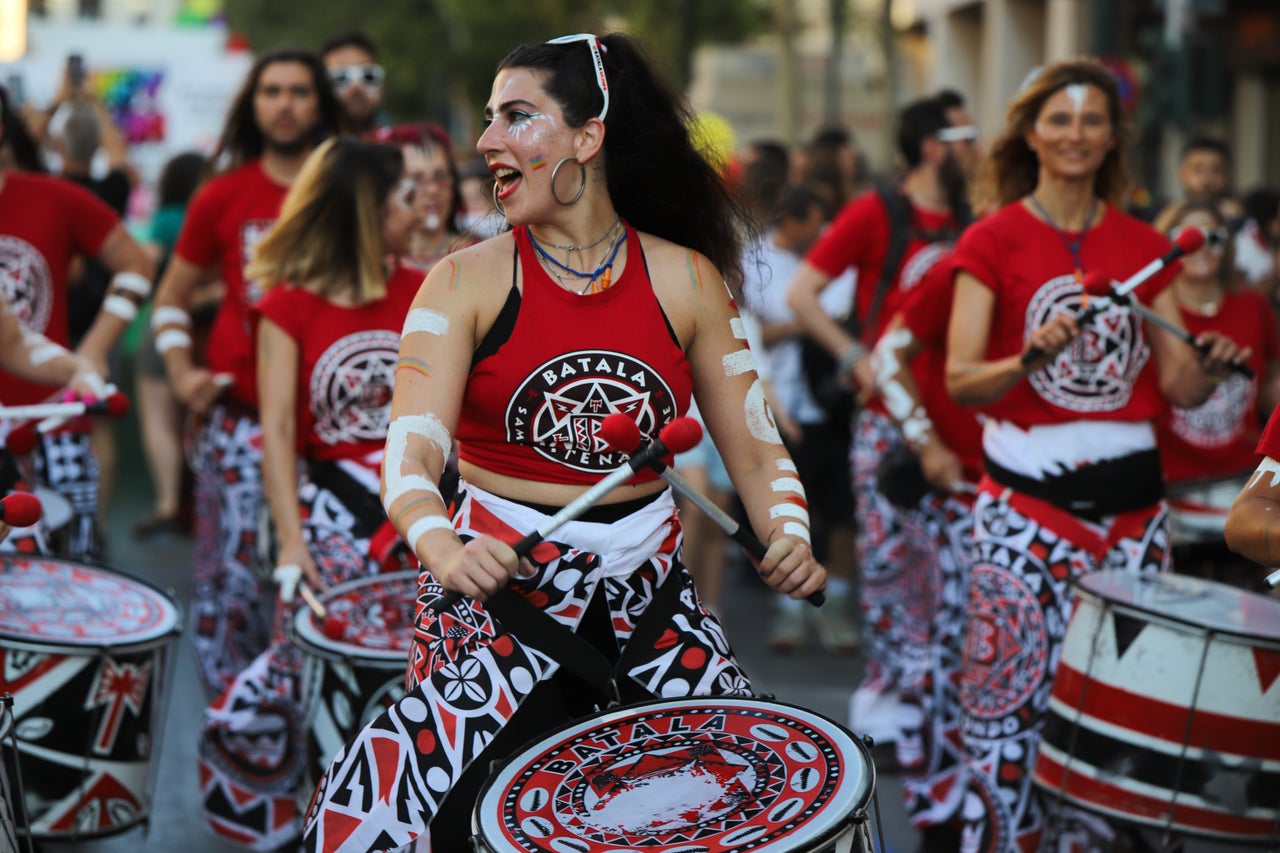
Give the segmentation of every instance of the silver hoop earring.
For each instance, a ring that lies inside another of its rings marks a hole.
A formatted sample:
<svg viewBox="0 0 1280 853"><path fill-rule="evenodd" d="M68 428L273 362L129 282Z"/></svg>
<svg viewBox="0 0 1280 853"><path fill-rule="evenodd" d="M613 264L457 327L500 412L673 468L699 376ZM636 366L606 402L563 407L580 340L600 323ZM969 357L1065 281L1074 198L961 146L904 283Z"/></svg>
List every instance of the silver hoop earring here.
<svg viewBox="0 0 1280 853"><path fill-rule="evenodd" d="M499 189L499 185L497 181L493 181L491 193L492 199L495 208L499 213L505 217L505 209L498 197Z"/></svg>
<svg viewBox="0 0 1280 853"><path fill-rule="evenodd" d="M585 165L572 156L568 156L561 159L553 169L551 176L551 193L555 201L563 206L569 206L575 204L583 195L587 182L587 171ZM571 161L575 163L581 168L581 182L577 191L571 199L567 201L563 200L559 197L556 188L559 169L566 163Z"/></svg>

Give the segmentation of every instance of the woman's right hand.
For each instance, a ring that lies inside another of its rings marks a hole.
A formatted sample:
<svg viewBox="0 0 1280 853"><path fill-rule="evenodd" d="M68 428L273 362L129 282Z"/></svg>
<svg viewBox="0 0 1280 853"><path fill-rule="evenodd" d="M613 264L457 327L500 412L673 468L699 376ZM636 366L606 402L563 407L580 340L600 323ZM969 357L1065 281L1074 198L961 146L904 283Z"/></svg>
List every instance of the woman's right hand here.
<svg viewBox="0 0 1280 853"><path fill-rule="evenodd" d="M281 544L278 551L276 562L278 566L296 565L302 570L302 580L312 589L318 592L328 588L308 548L304 542L289 544Z"/></svg>
<svg viewBox="0 0 1280 853"><path fill-rule="evenodd" d="M446 589L458 592L483 602L505 587L511 578L523 569L522 574L527 577L534 573L532 566L518 558L514 550L510 546L494 537L482 534L472 539L443 559L430 561L429 566L431 573Z"/></svg>
<svg viewBox="0 0 1280 853"><path fill-rule="evenodd" d="M216 374L204 367L187 367L174 374L171 382L175 396L190 409L198 414L205 414L228 384L225 378L226 374Z"/></svg>
<svg viewBox="0 0 1280 853"><path fill-rule="evenodd" d="M1077 337L1081 331L1074 316L1066 312L1058 312L1029 335L1023 352L1037 351L1041 354L1027 366L1027 372L1034 372L1049 363Z"/></svg>

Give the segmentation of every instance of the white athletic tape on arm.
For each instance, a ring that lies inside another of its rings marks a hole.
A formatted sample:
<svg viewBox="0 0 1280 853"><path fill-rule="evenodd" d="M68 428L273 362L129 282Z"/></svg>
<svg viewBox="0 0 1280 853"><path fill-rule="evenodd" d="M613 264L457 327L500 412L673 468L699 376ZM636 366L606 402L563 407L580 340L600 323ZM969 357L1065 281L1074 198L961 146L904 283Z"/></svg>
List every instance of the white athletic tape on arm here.
<svg viewBox="0 0 1280 853"><path fill-rule="evenodd" d="M39 366L57 357L71 354L67 349L46 339L41 338L42 342L29 350L29 358L32 366Z"/></svg>
<svg viewBox="0 0 1280 853"><path fill-rule="evenodd" d="M127 323L132 321L137 317L138 307L133 301L122 295L111 293L103 300L102 309Z"/></svg>
<svg viewBox="0 0 1280 853"><path fill-rule="evenodd" d="M783 525L783 532L803 541L807 544L811 544L809 528L797 522L788 522Z"/></svg>
<svg viewBox="0 0 1280 853"><path fill-rule="evenodd" d="M441 465L447 460L452 448L452 439L442 423L433 415L406 415L395 419L389 426L385 452L384 473L386 483L384 506L389 510L396 500L408 493L421 490L440 496L439 487L426 477L419 475L403 476L402 469L407 453L409 436L413 433L424 437L441 451L442 456Z"/></svg>
<svg viewBox="0 0 1280 853"><path fill-rule="evenodd" d="M429 309L419 308L409 312L402 331L402 338L417 333L425 333L440 336L447 334L450 325L447 317L439 312Z"/></svg>
<svg viewBox="0 0 1280 853"><path fill-rule="evenodd" d="M771 414L762 383L757 379L748 390L744 403L744 415L749 433L756 439L768 444L782 445L783 441Z"/></svg>
<svg viewBox="0 0 1280 853"><path fill-rule="evenodd" d="M116 273L112 279L110 285L112 289L118 289L132 293L143 299L147 298L151 292L151 282L144 276L138 273L130 271Z"/></svg>
<svg viewBox="0 0 1280 853"><path fill-rule="evenodd" d="M771 481L771 489L775 492L793 492L803 496L805 495L804 487L798 478L785 477Z"/></svg>
<svg viewBox="0 0 1280 853"><path fill-rule="evenodd" d="M187 311L173 306L154 307L150 322L151 330L158 332L164 325L175 325L185 328L189 328L191 324L191 318Z"/></svg>
<svg viewBox="0 0 1280 853"><path fill-rule="evenodd" d="M784 517L796 519L808 527L810 523L810 517L809 513L805 507L799 504L790 502L782 502L771 507L769 511L771 518L777 518Z"/></svg>
<svg viewBox="0 0 1280 853"><path fill-rule="evenodd" d="M190 349L192 345L191 336L186 332L179 329L167 329L156 336L155 345L157 352L162 355L171 349L178 348Z"/></svg>
<svg viewBox="0 0 1280 853"><path fill-rule="evenodd" d="M777 459L776 466L779 470L794 473L798 473L798 468L792 459L788 458Z"/></svg>
<svg viewBox="0 0 1280 853"><path fill-rule="evenodd" d="M749 349L745 349L725 355L722 360L725 376L730 377L756 371L756 366L753 354Z"/></svg>
<svg viewBox="0 0 1280 853"><path fill-rule="evenodd" d="M431 530L444 529L455 532L452 522L446 517L432 514L418 519L407 530L404 537L416 554L418 550L418 543L425 534Z"/></svg>

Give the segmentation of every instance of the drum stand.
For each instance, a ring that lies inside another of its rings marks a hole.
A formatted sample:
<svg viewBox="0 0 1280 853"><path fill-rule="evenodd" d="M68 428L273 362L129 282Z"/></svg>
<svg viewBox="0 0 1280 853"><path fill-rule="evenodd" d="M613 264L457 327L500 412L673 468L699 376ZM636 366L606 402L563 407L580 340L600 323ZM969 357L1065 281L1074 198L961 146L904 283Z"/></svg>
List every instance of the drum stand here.
<svg viewBox="0 0 1280 853"><path fill-rule="evenodd" d="M22 779L13 709L14 700L11 694L5 693L0 698L0 718L7 718L9 722L8 733L8 746L14 758L14 773L16 784L16 790L13 794L16 802L21 804L21 824L18 824L18 813L14 803L10 803L10 818L14 824L15 841L18 835L25 836L26 853L34 853L34 844L29 827L30 822L26 805L24 784ZM0 773L6 773L4 767L0 765Z"/></svg>

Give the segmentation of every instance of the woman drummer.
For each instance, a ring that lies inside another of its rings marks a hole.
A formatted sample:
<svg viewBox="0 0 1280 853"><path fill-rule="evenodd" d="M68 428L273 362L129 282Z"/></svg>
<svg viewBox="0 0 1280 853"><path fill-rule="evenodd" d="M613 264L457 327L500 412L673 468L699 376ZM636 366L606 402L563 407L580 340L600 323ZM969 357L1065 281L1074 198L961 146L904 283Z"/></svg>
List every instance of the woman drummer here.
<svg viewBox="0 0 1280 853"><path fill-rule="evenodd" d="M280 218L257 248L248 273L266 284L266 294L257 305L257 365L263 432L263 482L278 544L277 572L300 572L304 583L314 589L377 573L382 565L370 542L386 520L377 493L402 323L421 279L418 272L389 264L387 259L406 251L413 222L420 217L414 181L403 178L403 159L397 147L345 138L326 141L309 156L284 202ZM273 850L297 839L299 823L293 815L302 771L304 710L299 694L300 652L283 632L296 606L283 582L273 641L206 710L201 733L202 804L211 829L244 845ZM280 751L273 755L263 744L274 742Z"/></svg>
<svg viewBox="0 0 1280 853"><path fill-rule="evenodd" d="M628 37L574 36L516 49L499 65L478 147L496 180L495 196L514 229L449 257L430 272L407 319L400 359L418 367L398 379L383 475L383 497L391 519L423 563L415 646L409 661L409 694L351 742L321 783L304 831L308 850L384 849L408 843L430 825L434 850L465 850L471 809L490 764L533 736L617 698L628 701L675 696L750 695L751 687L714 616L703 607L679 557L680 527L673 499L662 481L647 473L610 493L584 516L559 528L523 562L509 547L622 463L595 434L605 415L622 411L650 436L688 409L691 391L723 456L757 535L769 548L758 569L767 584L800 599L825 587L825 570L811 556L804 496L761 393L731 292L740 280L740 227L724 187L690 142L685 111ZM600 682L552 647L574 629L613 674L614 687ZM453 517L437 496L436 481L456 437L462 478ZM451 589L466 596L441 614L425 609ZM539 629L512 630L516 619Z"/></svg>
<svg viewBox="0 0 1280 853"><path fill-rule="evenodd" d="M1168 569L1168 517L1153 422L1168 405L1195 407L1246 353L1219 332L1206 331L1198 339L1209 348L1206 356L1164 331L1144 326L1140 315L1113 305L1084 327L1074 319L1082 304L1084 274L1099 272L1119 282L1165 254L1169 240L1118 207L1129 184L1124 152L1128 140L1116 83L1101 63L1084 60L1054 64L1040 71L1009 104L1006 129L991 149L977 188L1001 207L965 232L956 249L955 297L949 333L947 384L956 400L981 407L985 475L974 510L976 561L971 570L966 649L961 675L962 720L970 787L963 809L965 833L982 851L1038 850L1047 822L1030 778L1063 635L1073 602L1071 579L1102 568L1154 571ZM1071 833L1087 849L1112 849L1107 822L1064 811L1051 833ZM1177 327L1182 325L1165 270L1132 294Z"/></svg>

